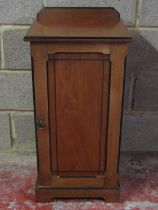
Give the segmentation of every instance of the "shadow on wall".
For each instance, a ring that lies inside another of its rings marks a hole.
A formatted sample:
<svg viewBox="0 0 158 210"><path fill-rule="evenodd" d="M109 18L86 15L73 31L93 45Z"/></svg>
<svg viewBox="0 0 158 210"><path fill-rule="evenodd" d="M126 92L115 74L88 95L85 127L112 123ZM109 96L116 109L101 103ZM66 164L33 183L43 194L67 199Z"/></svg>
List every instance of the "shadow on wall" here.
<svg viewBox="0 0 158 210"><path fill-rule="evenodd" d="M129 51L127 59L125 84L124 107L125 112L126 111L134 110L139 111L158 111L158 68L158 31L153 31L145 30L147 31L138 30L136 31L131 29L130 34L133 39L133 42L129 44Z"/></svg>
<svg viewBox="0 0 158 210"><path fill-rule="evenodd" d="M136 151L158 151L158 113L158 38L158 31L142 30L131 30L130 34L133 38L133 42L129 46L129 51L127 60L126 71L125 85L124 104L124 111L122 131L122 137L121 150Z"/></svg>

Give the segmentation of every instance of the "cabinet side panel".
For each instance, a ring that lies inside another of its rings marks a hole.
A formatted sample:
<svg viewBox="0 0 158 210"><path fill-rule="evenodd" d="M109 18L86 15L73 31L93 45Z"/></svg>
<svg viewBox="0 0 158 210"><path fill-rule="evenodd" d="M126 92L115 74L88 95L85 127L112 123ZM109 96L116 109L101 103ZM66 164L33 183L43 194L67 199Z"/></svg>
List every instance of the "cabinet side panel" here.
<svg viewBox="0 0 158 210"><path fill-rule="evenodd" d="M41 47L37 45L31 44L31 51L33 58L33 74L34 94L34 99L35 99L34 103L36 108L35 111L35 115L36 123L35 121L36 129L36 133L38 160L38 178L39 178L41 182L41 177L49 177L50 175L50 158L49 151L50 153L49 140L49 132L48 111L48 107L47 88L47 84L46 65L47 57L45 53L42 51ZM40 122L42 122L42 126L41 127Z"/></svg>
<svg viewBox="0 0 158 210"><path fill-rule="evenodd" d="M106 179L105 181L112 185L118 185L118 165L119 149L120 131L121 119L122 101L123 89L124 67L124 61L125 57L127 54L127 45L125 44L119 44L115 43L117 44L112 44L111 49L111 53L110 57L111 61L111 75L110 88L109 117L108 133L107 150L107 156L106 175Z"/></svg>

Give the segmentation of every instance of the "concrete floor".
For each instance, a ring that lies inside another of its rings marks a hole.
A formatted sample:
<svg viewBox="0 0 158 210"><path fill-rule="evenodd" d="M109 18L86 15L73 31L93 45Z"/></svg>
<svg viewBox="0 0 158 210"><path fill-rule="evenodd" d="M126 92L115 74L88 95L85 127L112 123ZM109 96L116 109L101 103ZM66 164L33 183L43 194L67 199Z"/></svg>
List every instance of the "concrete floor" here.
<svg viewBox="0 0 158 210"><path fill-rule="evenodd" d="M51 203L47 204L39 204L34 201L34 186L36 178L36 161L35 154L27 154L7 153L5 154L1 153L0 156L0 209L5 210L5 209L20 210L33 210L31 209L48 210L52 209L59 210L125 210L158 210L158 153L125 153L121 154L120 174L121 194L120 199L120 203L114 204L110 204L100 200L89 200L85 199L79 200L56 200Z"/></svg>

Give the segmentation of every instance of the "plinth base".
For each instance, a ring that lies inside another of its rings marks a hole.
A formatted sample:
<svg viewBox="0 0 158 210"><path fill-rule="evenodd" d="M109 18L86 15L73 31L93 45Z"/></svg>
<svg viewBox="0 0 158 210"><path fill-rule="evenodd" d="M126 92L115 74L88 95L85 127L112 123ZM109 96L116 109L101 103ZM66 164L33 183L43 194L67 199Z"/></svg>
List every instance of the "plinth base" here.
<svg viewBox="0 0 158 210"><path fill-rule="evenodd" d="M117 188L94 188L56 188L40 186L36 186L35 196L36 198L36 202L42 202L42 203L46 202L50 202L54 199L63 198L88 198L99 199L103 199L107 202L113 203L118 202L119 202L119 187Z"/></svg>

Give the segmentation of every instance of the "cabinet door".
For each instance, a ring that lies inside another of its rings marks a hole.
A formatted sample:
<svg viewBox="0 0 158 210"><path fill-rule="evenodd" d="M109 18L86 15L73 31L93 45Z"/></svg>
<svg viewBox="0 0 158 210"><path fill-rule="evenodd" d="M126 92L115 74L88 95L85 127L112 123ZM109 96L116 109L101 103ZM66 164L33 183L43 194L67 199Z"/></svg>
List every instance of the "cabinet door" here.
<svg viewBox="0 0 158 210"><path fill-rule="evenodd" d="M109 79L110 75L110 63L108 55L104 55L99 53L58 53L53 55L49 55L48 64L48 89L49 107L50 141L51 169L53 175L64 176L91 176L102 175L105 173L106 165L106 144L107 134L108 112Z"/></svg>

